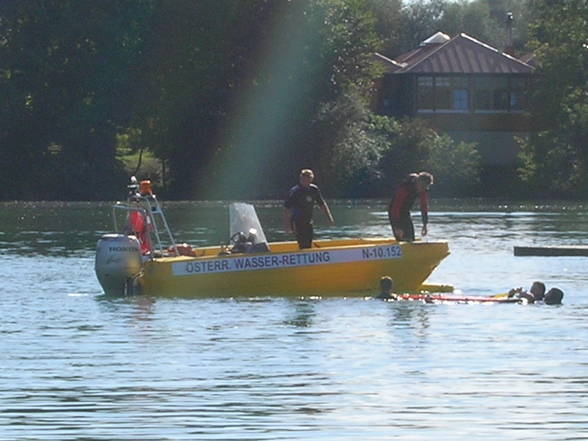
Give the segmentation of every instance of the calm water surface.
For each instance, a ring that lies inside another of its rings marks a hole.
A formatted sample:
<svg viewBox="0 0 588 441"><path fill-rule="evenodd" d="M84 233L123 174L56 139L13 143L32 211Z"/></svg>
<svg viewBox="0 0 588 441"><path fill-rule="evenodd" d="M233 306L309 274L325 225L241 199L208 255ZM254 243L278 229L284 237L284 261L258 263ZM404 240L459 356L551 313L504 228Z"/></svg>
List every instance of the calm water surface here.
<svg viewBox="0 0 588 441"><path fill-rule="evenodd" d="M68 204L0 203L0 312L0 440L575 440L588 440L588 257L513 257L513 245L588 244L588 209L579 204L517 204L488 201L433 201L429 240L448 239L452 253L433 274L431 281L451 283L467 294L487 296L540 279L565 291L563 306L391 303L356 298L314 299L311 292L303 299L255 298L189 300L144 297L112 298L104 296L92 270L96 240L110 229L110 204L78 203ZM224 203L171 203L165 205L178 240L201 246L227 240L227 210ZM348 203L341 201L333 205L337 226L327 228L317 212L319 237L381 236L389 234L383 202ZM285 239L279 204L256 203L269 240Z"/></svg>

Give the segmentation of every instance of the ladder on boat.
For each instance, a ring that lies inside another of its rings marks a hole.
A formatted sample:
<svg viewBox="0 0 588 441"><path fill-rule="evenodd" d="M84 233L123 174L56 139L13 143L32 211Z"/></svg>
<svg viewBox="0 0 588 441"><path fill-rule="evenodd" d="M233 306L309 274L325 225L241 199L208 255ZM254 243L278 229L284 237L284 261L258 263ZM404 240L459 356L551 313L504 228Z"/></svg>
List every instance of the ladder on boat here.
<svg viewBox="0 0 588 441"><path fill-rule="evenodd" d="M163 235L167 235L168 240L170 243L170 248L174 250L175 255L179 255L178 249L162 209L157 199L155 194L150 194L152 195L141 196L145 201L149 211L147 215L151 220L152 226L152 232L155 237L159 253L163 256L164 250L161 238Z"/></svg>
<svg viewBox="0 0 588 441"><path fill-rule="evenodd" d="M138 211L142 212L145 217L148 221L149 226L148 234L154 238L152 246L152 253L163 256L167 250L173 250L176 255L180 255L172 233L167 222L165 215L157 199L155 194L140 194L138 193L132 196L137 201L141 201L142 206L134 205L128 202L117 202L113 207L113 215L115 231L122 231L118 228L116 210L122 210L127 212ZM169 247L165 248L162 238L166 236Z"/></svg>

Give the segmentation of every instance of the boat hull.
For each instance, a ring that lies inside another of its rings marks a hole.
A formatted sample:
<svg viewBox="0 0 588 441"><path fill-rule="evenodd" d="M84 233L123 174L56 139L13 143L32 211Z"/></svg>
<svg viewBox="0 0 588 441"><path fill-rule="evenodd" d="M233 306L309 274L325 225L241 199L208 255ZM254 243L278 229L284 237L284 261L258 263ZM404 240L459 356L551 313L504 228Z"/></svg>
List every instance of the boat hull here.
<svg viewBox="0 0 588 441"><path fill-rule="evenodd" d="M222 255L219 247L200 248L196 250L197 257L184 256L156 258L145 263L143 275L139 280L141 291L146 294L161 296L215 297L290 295L297 296L362 296L377 293L380 277L385 276L392 277L399 292L417 291L430 274L449 253L447 242L423 242L401 243L388 239L348 239L316 241L313 249L299 250L294 242L280 242L270 244L271 252L263 253Z"/></svg>

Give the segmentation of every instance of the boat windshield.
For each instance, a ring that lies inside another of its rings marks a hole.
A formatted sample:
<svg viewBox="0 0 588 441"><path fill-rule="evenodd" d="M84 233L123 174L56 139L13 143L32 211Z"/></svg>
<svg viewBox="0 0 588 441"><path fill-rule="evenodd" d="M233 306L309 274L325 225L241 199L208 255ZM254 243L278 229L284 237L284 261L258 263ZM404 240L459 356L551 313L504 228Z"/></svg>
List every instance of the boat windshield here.
<svg viewBox="0 0 588 441"><path fill-rule="evenodd" d="M267 244L267 240L262 228L254 207L250 204L239 202L237 203L231 203L229 207L230 235L231 237L240 232L247 236L253 234L255 237L255 244Z"/></svg>

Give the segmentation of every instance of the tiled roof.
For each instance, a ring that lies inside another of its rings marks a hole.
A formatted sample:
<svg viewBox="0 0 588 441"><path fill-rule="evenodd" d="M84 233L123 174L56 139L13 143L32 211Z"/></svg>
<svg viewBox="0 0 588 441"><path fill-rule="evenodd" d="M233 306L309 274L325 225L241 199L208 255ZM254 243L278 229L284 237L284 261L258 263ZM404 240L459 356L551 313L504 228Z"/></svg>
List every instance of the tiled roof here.
<svg viewBox="0 0 588 441"><path fill-rule="evenodd" d="M523 61L498 50L463 33L444 43L438 44L425 44L414 50L402 55L391 61L395 63L394 69L388 71L396 74L405 73L438 74L523 74L533 73L534 68Z"/></svg>

